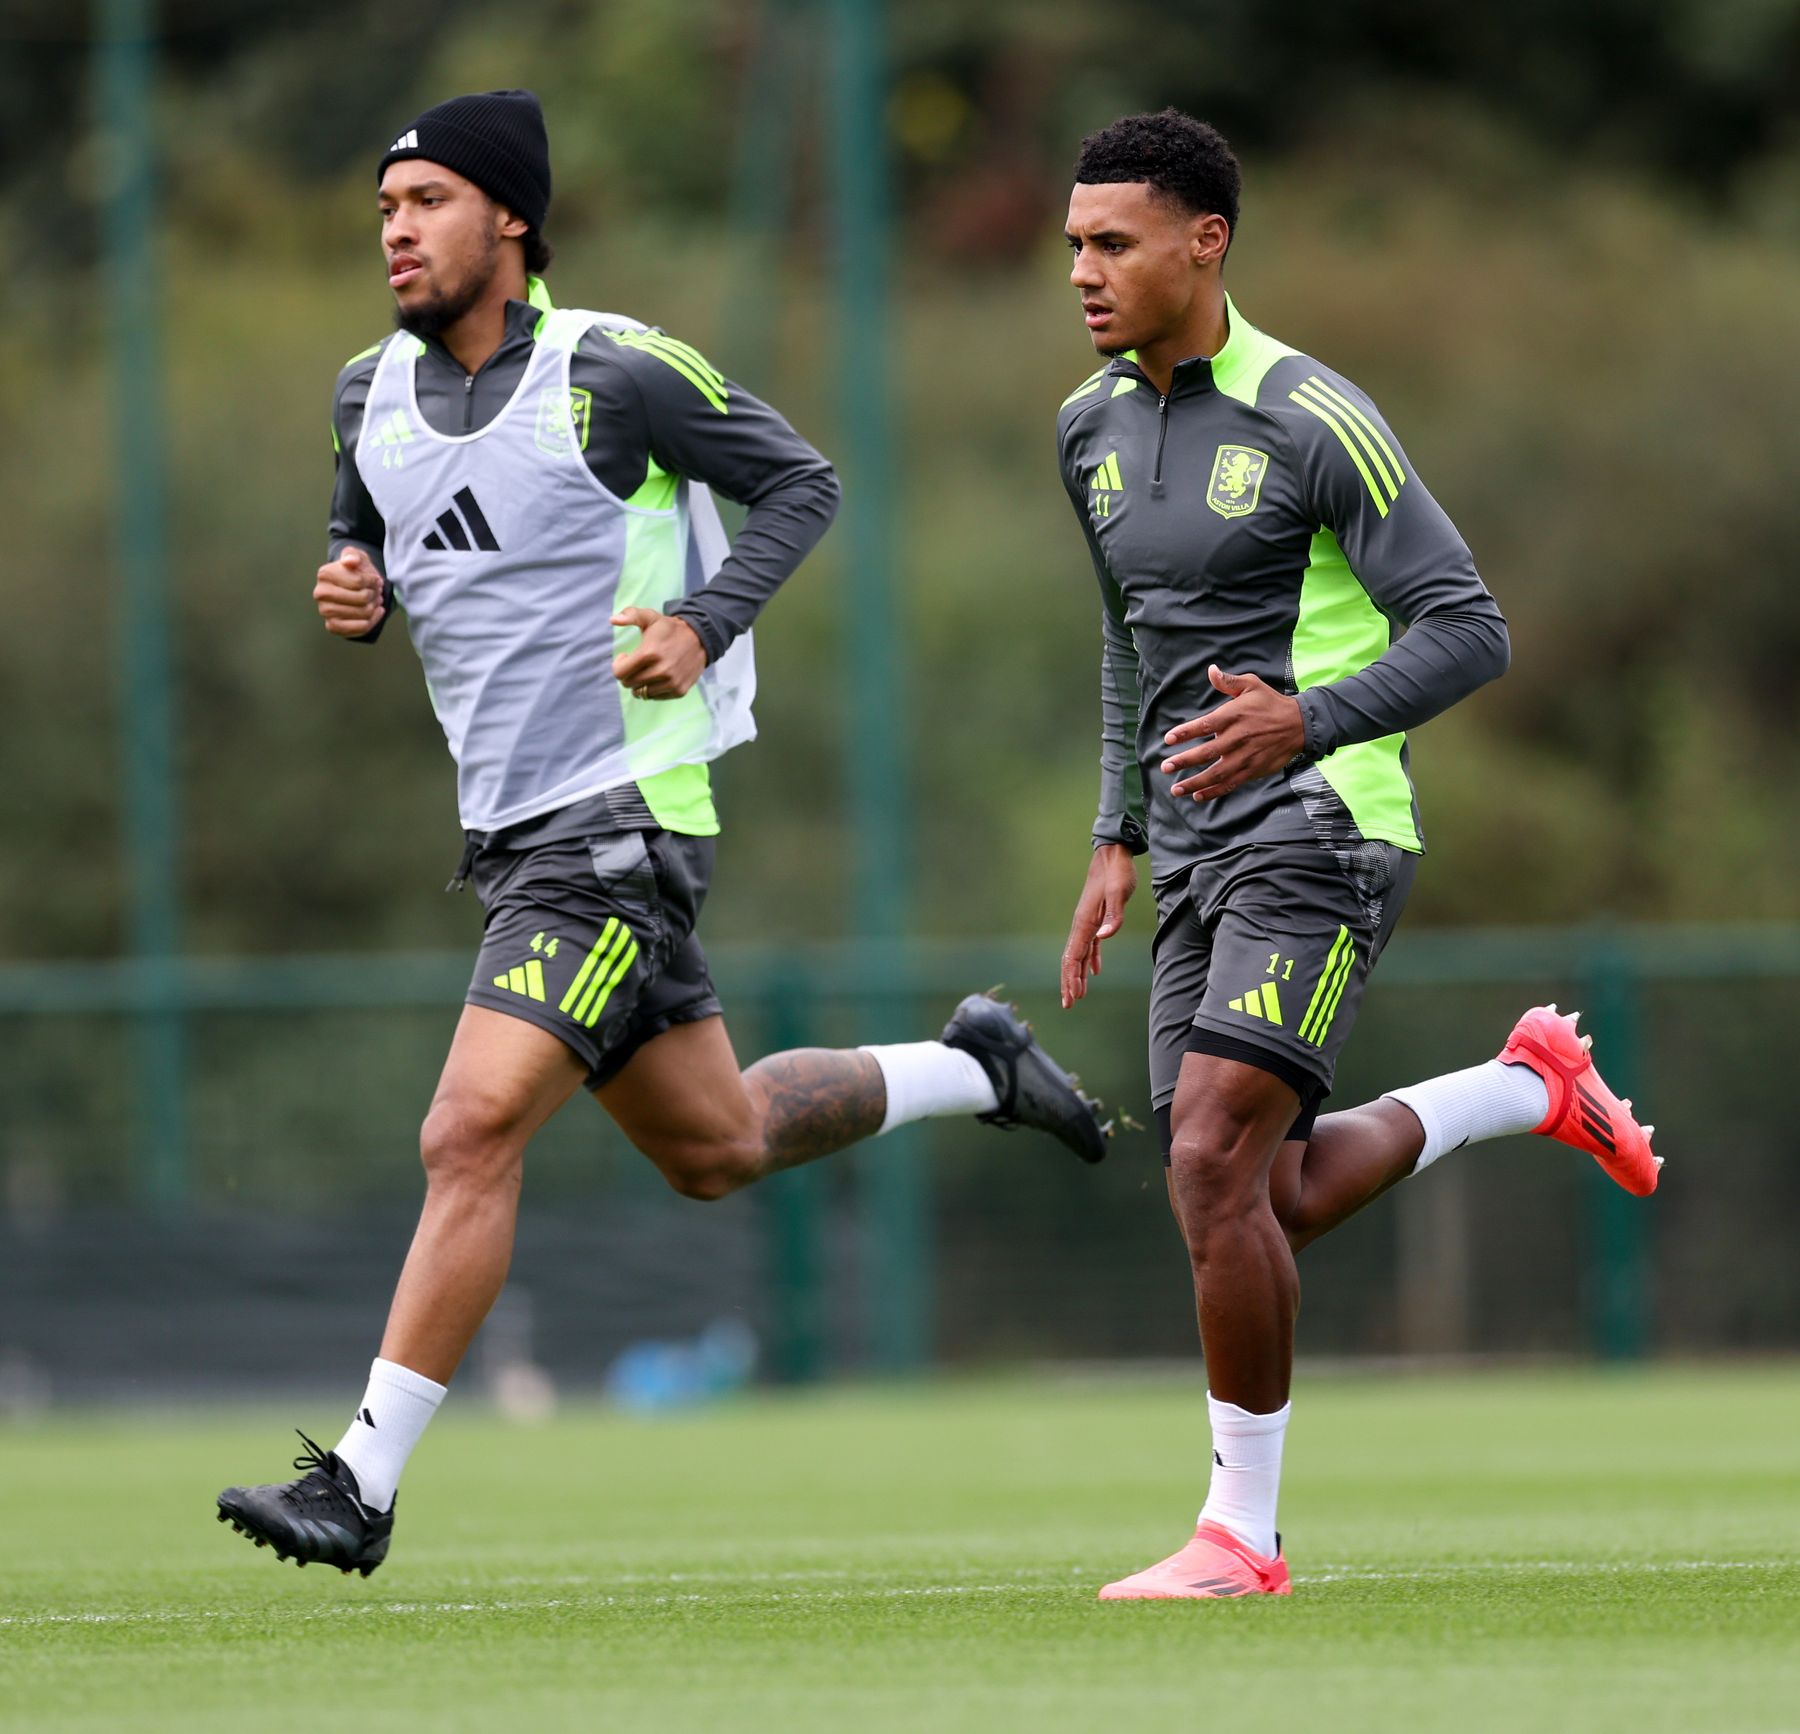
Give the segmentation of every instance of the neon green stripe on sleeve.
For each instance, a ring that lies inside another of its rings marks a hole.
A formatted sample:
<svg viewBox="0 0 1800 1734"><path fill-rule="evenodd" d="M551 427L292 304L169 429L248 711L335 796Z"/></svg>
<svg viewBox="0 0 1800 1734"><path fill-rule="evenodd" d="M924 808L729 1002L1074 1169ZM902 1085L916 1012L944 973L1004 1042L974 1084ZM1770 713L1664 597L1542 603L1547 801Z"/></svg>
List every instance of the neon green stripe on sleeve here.
<svg viewBox="0 0 1800 1734"><path fill-rule="evenodd" d="M1337 415L1360 446L1386 490L1390 500L1397 499L1400 484L1398 479L1390 472L1374 444L1363 430L1363 425L1353 416L1346 414L1314 391L1311 381L1297 389L1306 396L1306 401L1320 413Z"/></svg>
<svg viewBox="0 0 1800 1734"><path fill-rule="evenodd" d="M725 376L714 367L693 347L664 333L649 332L641 334L644 344L666 351L684 360L712 382L723 394L726 384Z"/></svg>
<svg viewBox="0 0 1800 1734"><path fill-rule="evenodd" d="M726 398L722 385L715 385L710 373L691 363L675 348L665 346L665 341L649 334L626 332L608 332L616 344L652 355L688 380L721 415L728 413Z"/></svg>
<svg viewBox="0 0 1800 1734"><path fill-rule="evenodd" d="M1341 408L1354 427L1359 429L1377 445L1391 467L1397 498L1397 488L1406 478L1401 463L1375 423L1356 405L1316 375L1305 383L1329 402Z"/></svg>
<svg viewBox="0 0 1800 1734"><path fill-rule="evenodd" d="M1315 415L1330 428L1343 446L1364 482L1381 517L1388 516L1388 502L1359 450L1344 427L1331 413L1317 403L1295 391L1288 394L1291 400Z"/></svg>

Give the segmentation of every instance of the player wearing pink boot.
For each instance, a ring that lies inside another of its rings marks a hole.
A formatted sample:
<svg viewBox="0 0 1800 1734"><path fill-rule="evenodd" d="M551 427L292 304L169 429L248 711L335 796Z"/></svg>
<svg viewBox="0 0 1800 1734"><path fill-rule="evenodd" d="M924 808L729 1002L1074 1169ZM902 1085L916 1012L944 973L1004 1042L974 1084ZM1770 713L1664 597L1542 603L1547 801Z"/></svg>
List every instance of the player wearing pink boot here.
<svg viewBox="0 0 1800 1734"><path fill-rule="evenodd" d="M1424 848L1406 735L1506 670L1507 627L1464 542L1370 396L1341 373L1254 327L1221 282L1239 214L1240 168L1226 141L1202 122L1170 110L1124 118L1083 141L1065 227L1084 324L1103 365L1064 400L1057 420L1061 476L1092 561L1102 604L1102 779L1091 861L1061 965L1064 1007L1081 1000L1149 852L1157 917L1150 1008L1150 1070L1172 1205L1189 1254L1208 1380L1214 1467L1197 1533L1176 1556L1102 1591L1106 1599L1284 1593L1289 1581L1274 1527L1300 1289L1293 1253L1399 1180L1466 1141L1535 1129L1589 1151L1632 1192L1656 1183L1647 1137L1596 1076L1572 1022L1546 1008L1526 1015L1498 1061L1320 1118L1371 974L1403 910Z"/></svg>
<svg viewBox="0 0 1800 1734"><path fill-rule="evenodd" d="M1591 1061L1592 1038L1577 1034L1578 1014L1560 1014L1553 1003L1524 1013L1495 1060L1391 1092L1375 1103L1319 1118L1296 1162L1278 1163L1272 1201L1291 1248L1296 1252L1403 1178L1422 1172L1441 1156L1470 1144L1524 1132L1542 1135L1592 1155L1614 1182L1637 1197L1654 1192L1663 1163L1649 1145L1655 1127L1635 1122L1630 1101L1616 1097ZM1192 1539L1166 1560L1102 1588L1100 1600L1195 1599L1291 1593L1291 1580L1274 1525L1287 1406L1272 1416L1255 1416L1209 1395L1214 1441L1211 1488Z"/></svg>

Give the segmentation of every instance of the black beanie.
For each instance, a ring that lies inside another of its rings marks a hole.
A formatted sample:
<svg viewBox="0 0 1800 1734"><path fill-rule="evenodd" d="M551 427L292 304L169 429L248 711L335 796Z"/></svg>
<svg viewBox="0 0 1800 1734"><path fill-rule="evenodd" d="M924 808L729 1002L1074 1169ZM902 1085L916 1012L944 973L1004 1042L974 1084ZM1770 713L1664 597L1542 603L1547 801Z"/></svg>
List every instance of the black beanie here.
<svg viewBox="0 0 1800 1734"><path fill-rule="evenodd" d="M378 184L393 161L418 158L436 162L468 179L532 228L542 230L551 195L551 174L546 127L539 100L529 90L501 90L453 98L427 110L399 134L378 165Z"/></svg>

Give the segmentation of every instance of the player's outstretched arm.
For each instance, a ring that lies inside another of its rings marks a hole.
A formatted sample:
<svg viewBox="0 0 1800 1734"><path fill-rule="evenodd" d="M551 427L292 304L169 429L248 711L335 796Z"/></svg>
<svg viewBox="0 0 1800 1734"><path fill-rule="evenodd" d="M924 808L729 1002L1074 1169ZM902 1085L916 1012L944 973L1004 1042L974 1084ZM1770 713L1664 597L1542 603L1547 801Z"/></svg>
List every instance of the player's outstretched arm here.
<svg viewBox="0 0 1800 1734"><path fill-rule="evenodd" d="M348 546L334 559L319 568L312 597L327 631L346 639L364 638L378 627L387 614L385 579L362 549Z"/></svg>
<svg viewBox="0 0 1800 1734"><path fill-rule="evenodd" d="M1136 888L1137 875L1132 851L1124 844L1100 843L1094 848L1087 877L1073 916L1069 938L1061 960L1061 1002L1064 1010L1085 996L1088 978L1101 972L1101 943L1116 933L1122 925L1125 907Z"/></svg>

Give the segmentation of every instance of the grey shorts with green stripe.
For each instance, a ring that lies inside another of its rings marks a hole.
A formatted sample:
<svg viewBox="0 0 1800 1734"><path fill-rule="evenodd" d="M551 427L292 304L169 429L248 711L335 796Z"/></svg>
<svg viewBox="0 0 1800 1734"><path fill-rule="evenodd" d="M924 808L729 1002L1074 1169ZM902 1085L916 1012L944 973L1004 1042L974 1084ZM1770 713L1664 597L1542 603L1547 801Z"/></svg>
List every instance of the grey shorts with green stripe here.
<svg viewBox="0 0 1800 1734"><path fill-rule="evenodd" d="M1172 878L1157 887L1158 927L1154 943L1149 1045L1153 1103L1159 1110L1172 1102L1184 1053L1212 1053L1260 1065L1290 1084L1301 1098L1302 1126L1331 1089L1337 1060L1356 1017L1371 968L1387 942L1411 888L1418 857L1386 843L1362 843L1348 862L1308 844L1254 846Z"/></svg>
<svg viewBox="0 0 1800 1734"><path fill-rule="evenodd" d="M694 927L710 881L714 840L661 831L632 831L557 841L517 850L485 847L475 857L470 876L486 912L486 928L466 1002L520 1018L555 1034L587 1065L589 1088L609 1082L645 1043L678 1024L720 1014L721 1008Z"/></svg>

